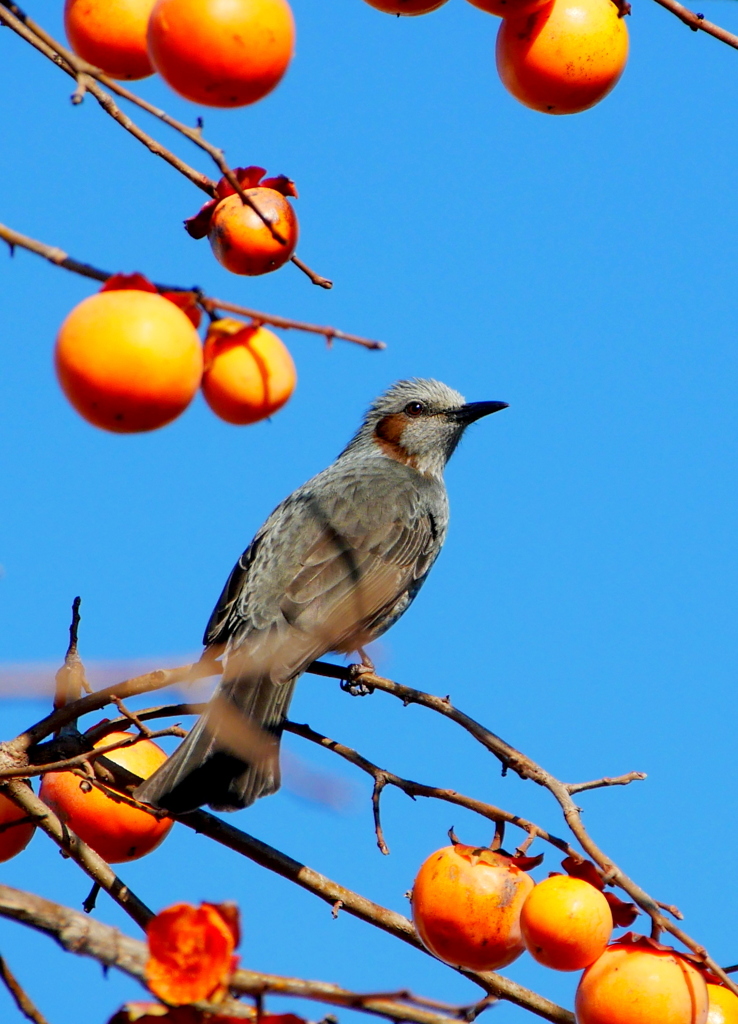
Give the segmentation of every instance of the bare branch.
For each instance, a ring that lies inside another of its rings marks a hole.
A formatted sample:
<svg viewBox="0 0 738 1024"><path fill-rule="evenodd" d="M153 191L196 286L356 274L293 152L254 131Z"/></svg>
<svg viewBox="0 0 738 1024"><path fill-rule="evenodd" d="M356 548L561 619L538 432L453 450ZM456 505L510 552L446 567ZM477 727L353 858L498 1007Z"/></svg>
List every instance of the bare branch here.
<svg viewBox="0 0 738 1024"><path fill-rule="evenodd" d="M198 289L154 283L160 291L192 291L197 294L199 304L207 311L223 310L247 317L257 324L268 324L286 329L292 329L324 336L329 343L334 339L344 340L372 350L381 350L387 348L384 343L352 334L327 326L313 324L263 312L206 296ZM104 282L114 275L109 272L71 258L60 248L48 245L0 224L0 236L12 249L17 246L37 254L57 266L85 277Z"/></svg>
<svg viewBox="0 0 738 1024"><path fill-rule="evenodd" d="M286 244L286 240L259 206L242 188L236 176L225 160L223 150L206 141L200 129L193 129L175 119L129 90L61 44L23 12L17 5L6 1L0 7L0 19L59 67L76 80L76 88L71 100L74 105L80 104L88 91L96 98L103 109L151 151L168 162L211 196L215 194L215 183L186 164L136 125L120 109L109 94L99 87L99 82L104 83L107 88L166 123L209 154L223 175L241 199L261 220L278 243ZM333 288L332 282L315 272L294 255L291 260L314 284L327 289ZM3 15L3 6L12 20L8 21Z"/></svg>
<svg viewBox="0 0 738 1024"><path fill-rule="evenodd" d="M551 834L539 826L517 815L487 803L450 790L426 785L405 779L377 766L354 750L313 730L310 726L287 721L284 727L286 732L299 736L332 751L370 775L375 781L373 803L378 803L377 786L380 792L387 785L395 786L412 798L419 797L434 798L472 811L493 822L513 824L526 832L533 838L538 837L550 843L569 856L579 859L579 854L564 840ZM375 824L377 821L377 812L375 812ZM380 838L378 833L378 846Z"/></svg>
<svg viewBox="0 0 738 1024"><path fill-rule="evenodd" d="M605 882L622 888L651 917L654 931L667 931L699 958L738 996L738 988L702 945L697 942L664 915L658 902L632 880L591 838L582 822L580 809L573 800L567 784L557 779L542 767L470 717L453 706L449 698L441 698L376 675L361 664L345 668L324 662L315 662L306 671L343 681L348 687L359 685L370 690L381 690L401 700L405 706L417 704L439 713L455 722L472 735L502 763L504 771L511 769L523 779L529 779L551 792L559 804L567 824L582 848L601 870Z"/></svg>
<svg viewBox="0 0 738 1024"><path fill-rule="evenodd" d="M103 924L75 911L32 894L0 885L0 915L19 922L51 936L67 951L93 958L109 967L114 967L143 983L148 951L145 943L131 938L113 927ZM451 1020L470 1020L491 1002L488 998L469 1007L457 1007L413 995L406 991L390 993L358 993L327 982L280 976L245 970L236 970L232 976L229 987L233 993L255 996L271 993L308 999L337 1006L341 1006L411 1024L447 1024ZM253 1009L235 1004L242 1012L238 1016L253 1017ZM217 1008L198 1002L195 1008L212 1011ZM228 1004L227 1011L230 1017L232 1004ZM222 1005L218 1008L222 1014L226 1008Z"/></svg>
<svg viewBox="0 0 738 1024"><path fill-rule="evenodd" d="M4 958L0 954L0 979L5 985L20 1012L30 1021L34 1024L48 1024L45 1018L37 1008L13 974Z"/></svg>
<svg viewBox="0 0 738 1024"><path fill-rule="evenodd" d="M136 923L145 928L153 913L116 875L110 866L94 851L77 837L24 783L15 781L1 786L0 791L35 819L38 825L69 857L75 861L90 878L101 886Z"/></svg>
<svg viewBox="0 0 738 1024"><path fill-rule="evenodd" d="M709 21L701 14L696 14L676 0L656 0L656 2L673 14L694 31L701 30L717 39L734 48L738 49L738 36Z"/></svg>
<svg viewBox="0 0 738 1024"><path fill-rule="evenodd" d="M570 795L577 793L595 789L616 786L627 785L634 781L643 781L648 777L644 772L633 771L618 777L605 777L601 779L588 782L573 784L567 784L566 787Z"/></svg>
<svg viewBox="0 0 738 1024"><path fill-rule="evenodd" d="M410 921L402 915L369 900L259 840L204 811L195 811L175 817L182 823L289 880L317 896L333 908L340 903L342 910L427 953ZM555 1024L574 1024L573 1014L549 1000L494 972L478 973L460 970L461 974L480 985L489 995L512 1002Z"/></svg>

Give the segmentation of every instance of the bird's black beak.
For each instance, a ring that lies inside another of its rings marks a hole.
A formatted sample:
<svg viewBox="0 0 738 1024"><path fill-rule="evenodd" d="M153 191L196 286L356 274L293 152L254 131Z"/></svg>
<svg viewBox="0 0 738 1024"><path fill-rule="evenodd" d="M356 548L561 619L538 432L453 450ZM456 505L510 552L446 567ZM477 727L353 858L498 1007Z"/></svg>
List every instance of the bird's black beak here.
<svg viewBox="0 0 738 1024"><path fill-rule="evenodd" d="M458 408L447 411L446 415L451 419L466 426L485 416L499 411L508 407L508 403L499 401L483 401L481 402L469 403Z"/></svg>

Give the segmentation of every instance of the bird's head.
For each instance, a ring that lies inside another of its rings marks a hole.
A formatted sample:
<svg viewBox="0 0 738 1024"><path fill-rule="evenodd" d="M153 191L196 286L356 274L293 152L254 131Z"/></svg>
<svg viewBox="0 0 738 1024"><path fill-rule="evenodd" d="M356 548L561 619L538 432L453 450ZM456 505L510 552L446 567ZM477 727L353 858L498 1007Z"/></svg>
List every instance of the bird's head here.
<svg viewBox="0 0 738 1024"><path fill-rule="evenodd" d="M467 403L459 392L438 381L431 379L411 379L398 382L377 398L368 411L361 427L348 447L347 452L368 446L397 461L411 466L425 475L440 475L468 425L482 417L507 407L507 403L498 401Z"/></svg>

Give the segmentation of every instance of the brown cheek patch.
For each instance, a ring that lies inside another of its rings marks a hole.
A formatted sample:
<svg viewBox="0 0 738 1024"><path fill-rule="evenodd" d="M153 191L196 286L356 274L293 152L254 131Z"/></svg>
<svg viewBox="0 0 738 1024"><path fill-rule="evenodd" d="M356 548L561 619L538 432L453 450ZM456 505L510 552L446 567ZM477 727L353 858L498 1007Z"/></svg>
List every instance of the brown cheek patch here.
<svg viewBox="0 0 738 1024"><path fill-rule="evenodd" d="M404 464L417 468L415 457L407 452L401 442L402 434L407 423L406 417L401 413L386 415L378 423L375 429L375 436L379 445L388 456Z"/></svg>

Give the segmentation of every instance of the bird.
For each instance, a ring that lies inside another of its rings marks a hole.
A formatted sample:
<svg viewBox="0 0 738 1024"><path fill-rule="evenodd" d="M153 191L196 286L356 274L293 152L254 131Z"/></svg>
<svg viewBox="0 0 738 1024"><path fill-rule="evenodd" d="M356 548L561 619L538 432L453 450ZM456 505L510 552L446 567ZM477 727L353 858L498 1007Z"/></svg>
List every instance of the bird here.
<svg viewBox="0 0 738 1024"><path fill-rule="evenodd" d="M459 392L436 380L415 378L397 381L371 404L357 432L332 464L296 490L272 512L233 568L207 625L204 637L205 656L222 658L223 674L210 702L184 741L160 768L134 791L138 800L180 814L206 804L216 810L234 812L279 789L279 741L296 682L312 662L330 652L342 654L359 653L370 668L364 647L387 631L410 606L428 576L446 538L450 510L442 472L468 425L508 406L499 400L467 403Z"/></svg>

